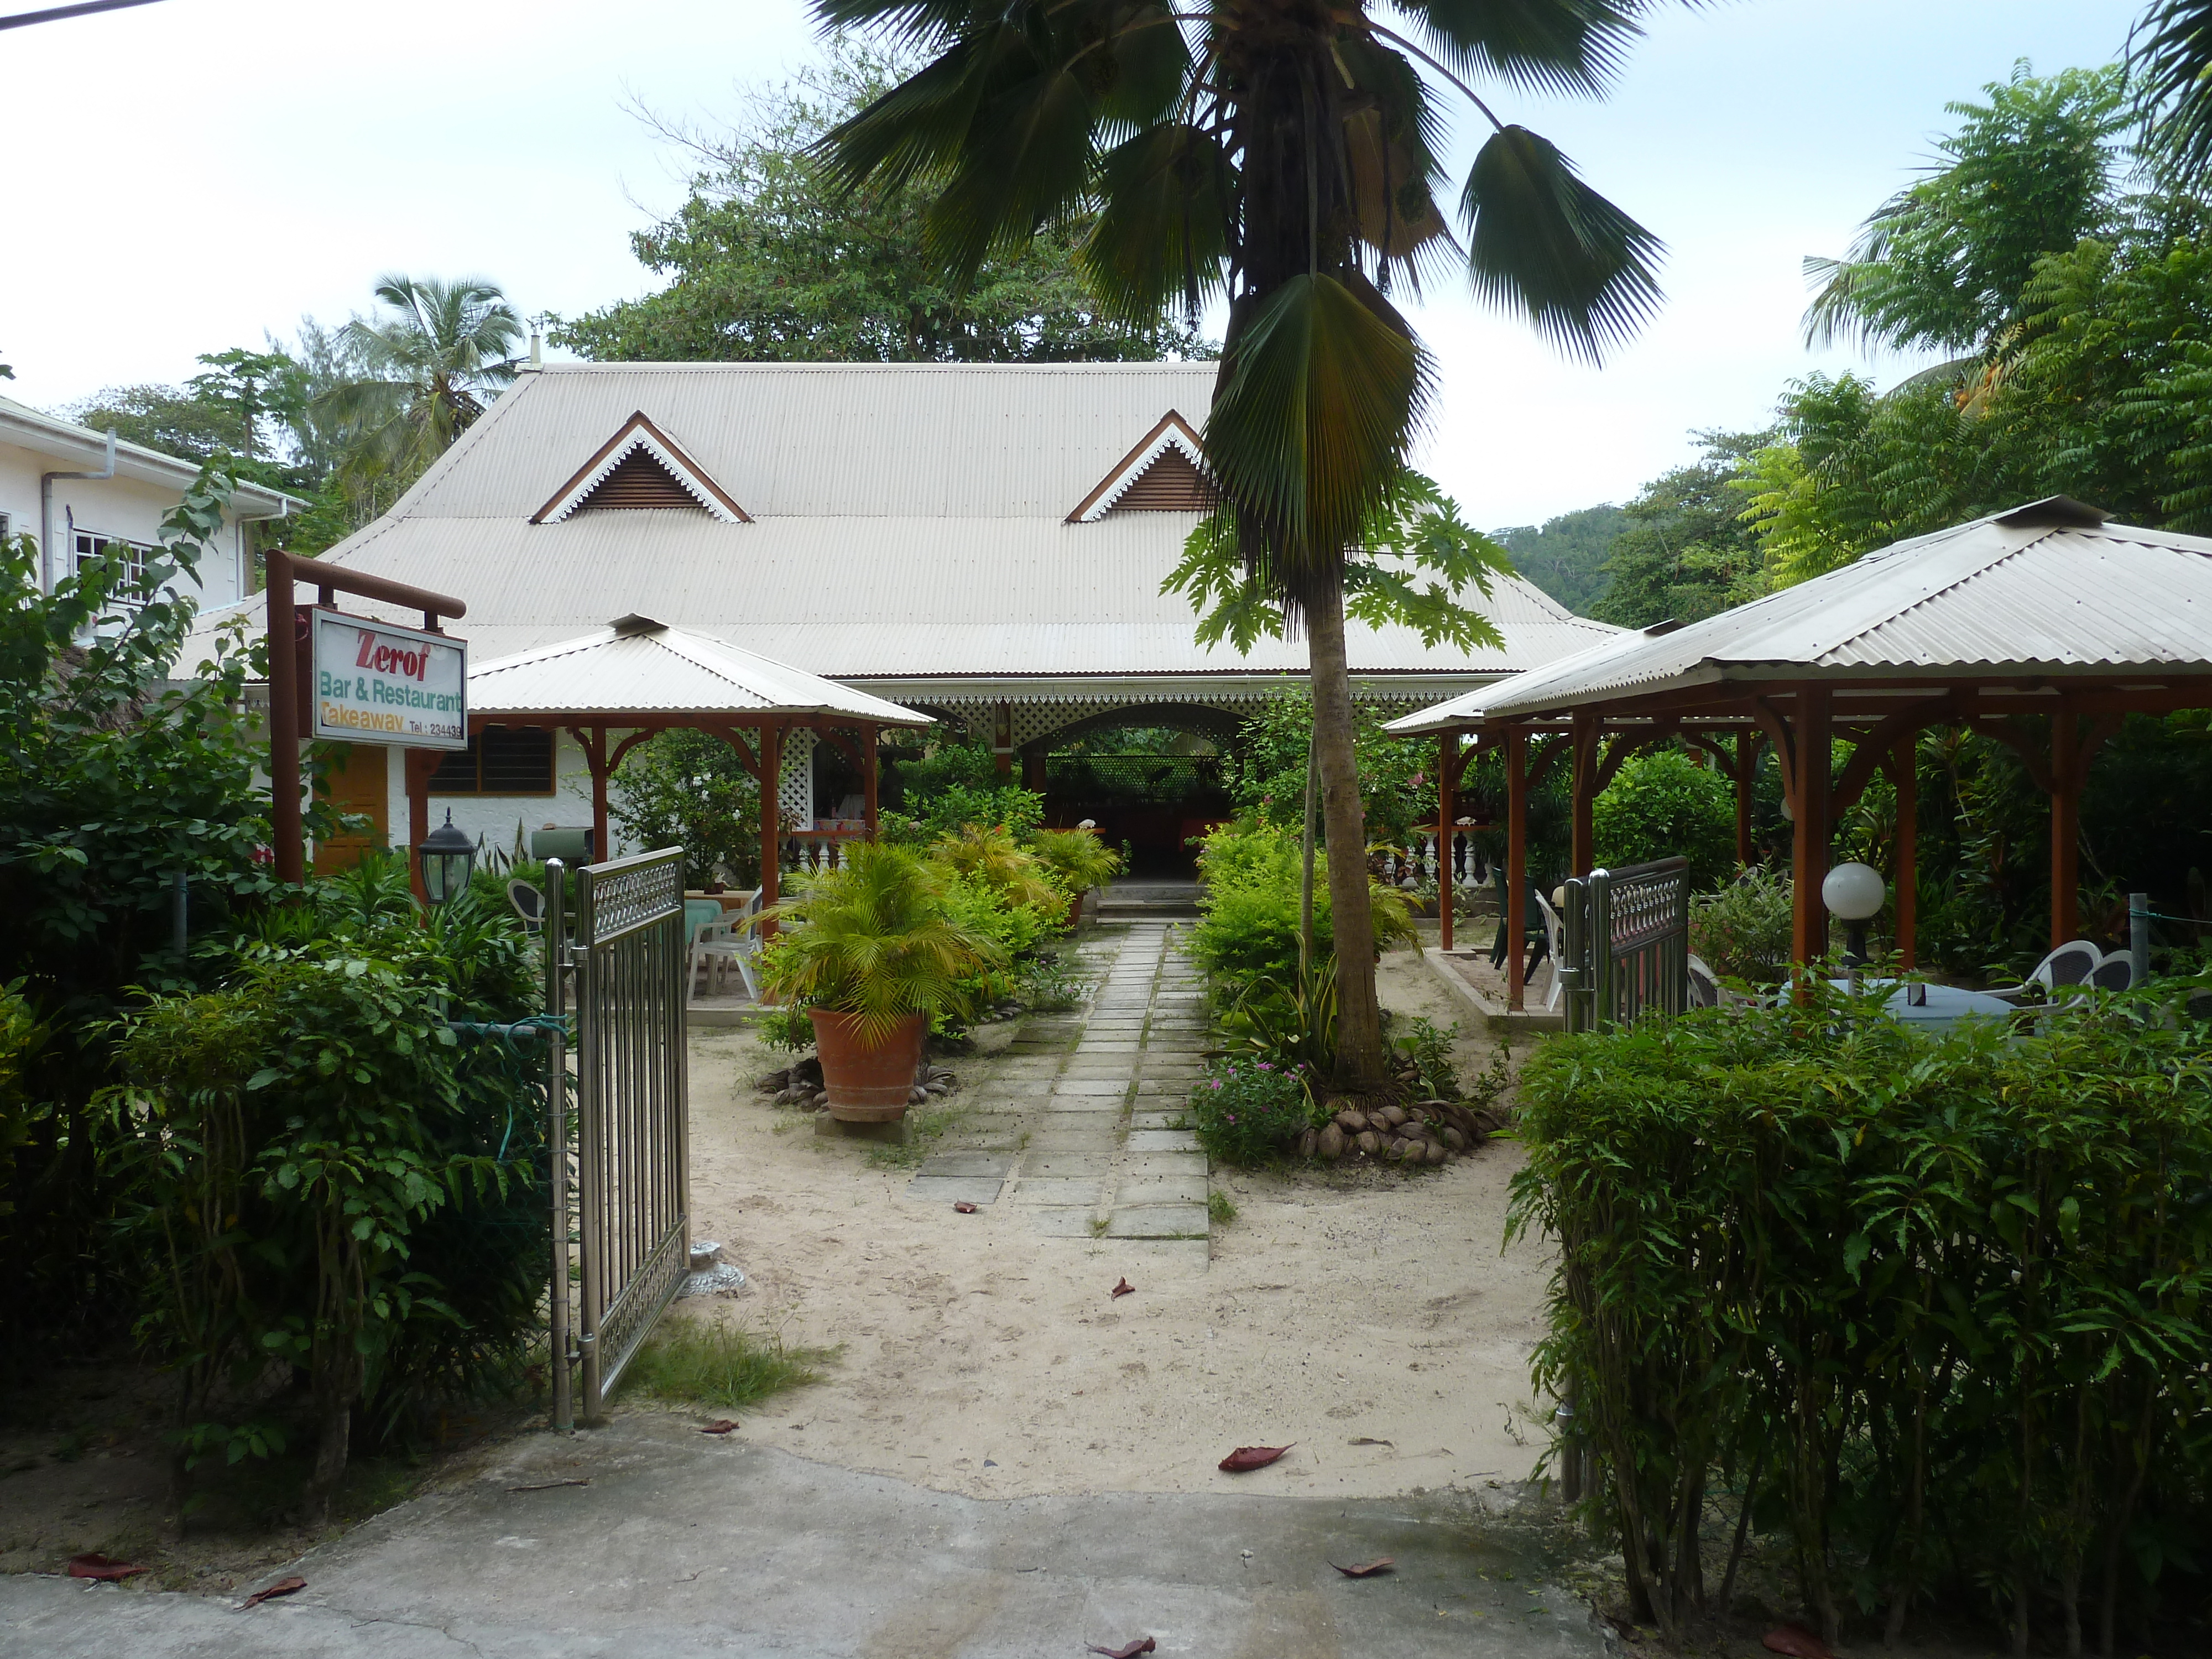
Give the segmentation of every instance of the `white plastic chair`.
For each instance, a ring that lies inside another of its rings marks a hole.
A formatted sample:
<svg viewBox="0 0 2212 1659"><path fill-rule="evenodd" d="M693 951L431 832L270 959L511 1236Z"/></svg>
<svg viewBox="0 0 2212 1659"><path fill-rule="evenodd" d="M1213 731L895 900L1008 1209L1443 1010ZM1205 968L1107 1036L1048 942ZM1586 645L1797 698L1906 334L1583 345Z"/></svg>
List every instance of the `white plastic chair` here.
<svg viewBox="0 0 2212 1659"><path fill-rule="evenodd" d="M2087 939L2074 939L2050 951L2021 985L1991 991L1986 994L2008 1001L2019 1001L2031 984L2039 984L2048 992L2090 983L2107 958L2100 946ZM2114 953L2124 959L2124 953Z"/></svg>
<svg viewBox="0 0 2212 1659"><path fill-rule="evenodd" d="M1564 927L1560 916L1549 900L1532 887L1531 893L1540 908L1547 937L1547 951L1553 969L1550 984L1544 1006L1547 1012L1555 1008L1562 994Z"/></svg>
<svg viewBox="0 0 2212 1659"><path fill-rule="evenodd" d="M715 918L703 918L692 927L689 955L689 986L695 999L701 969L708 969L717 989L724 965L735 966L749 995L757 1003L759 992L753 965L762 946L757 933L744 924L761 909L761 890L757 889L750 895L744 906L738 912L725 912L717 904ZM687 912L695 902L687 902Z"/></svg>

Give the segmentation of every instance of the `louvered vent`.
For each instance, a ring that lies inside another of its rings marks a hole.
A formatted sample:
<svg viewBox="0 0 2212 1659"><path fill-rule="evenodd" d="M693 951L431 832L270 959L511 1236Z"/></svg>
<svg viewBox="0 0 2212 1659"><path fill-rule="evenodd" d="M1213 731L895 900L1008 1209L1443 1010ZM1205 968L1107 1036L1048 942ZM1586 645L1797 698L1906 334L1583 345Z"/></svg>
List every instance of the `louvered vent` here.
<svg viewBox="0 0 2212 1659"><path fill-rule="evenodd" d="M1207 480L1180 448L1167 447L1113 503L1109 514L1127 511L1177 512L1208 512L1215 506L1214 492Z"/></svg>
<svg viewBox="0 0 2212 1659"><path fill-rule="evenodd" d="M629 455L577 505L577 512L600 509L689 508L705 511L701 502L647 453L641 449Z"/></svg>

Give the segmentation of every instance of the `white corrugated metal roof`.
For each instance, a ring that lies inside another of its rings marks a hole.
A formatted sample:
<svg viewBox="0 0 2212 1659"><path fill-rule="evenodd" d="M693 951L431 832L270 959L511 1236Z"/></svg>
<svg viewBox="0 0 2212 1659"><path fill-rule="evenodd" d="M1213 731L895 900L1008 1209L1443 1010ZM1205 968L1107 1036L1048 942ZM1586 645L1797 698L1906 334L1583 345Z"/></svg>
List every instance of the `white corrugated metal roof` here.
<svg viewBox="0 0 2212 1659"><path fill-rule="evenodd" d="M1188 602L1158 587L1179 559L1195 514L1130 512L1076 526L1064 519L1170 409L1202 425L1216 368L1201 363L1009 366L706 364L561 366L524 375L384 518L323 556L366 572L457 593L470 607L457 630L483 650L513 652L574 637L608 617L632 611L837 678L1304 672L1304 643L1262 642L1249 657L1199 647ZM729 525L689 510L590 512L542 526L527 519L636 411L645 413L753 518ZM1497 676L1538 667L1613 634L1515 578L1478 605L1506 637L1503 651L1427 650L1410 630L1346 629L1352 671Z"/></svg>
<svg viewBox="0 0 2212 1659"><path fill-rule="evenodd" d="M1666 633L1630 635L1614 643L1526 675L1477 700L1489 718L1522 716L1732 679L1861 682L1905 674L2076 677L2147 672L2212 673L2212 539L2108 523L2095 509L2058 496L1881 549L1845 568ZM1442 708L1407 717L1401 729L1427 720Z"/></svg>
<svg viewBox="0 0 2212 1659"><path fill-rule="evenodd" d="M932 722L901 707L761 656L641 617L628 617L584 636L472 665L467 695L471 714L599 713L641 714L746 712L842 716L901 726L925 726Z"/></svg>
<svg viewBox="0 0 2212 1659"><path fill-rule="evenodd" d="M98 470L104 463L106 434L61 417L49 415L8 398L0 397L0 438L86 470ZM190 485L202 470L199 463L120 439L116 444L118 471L123 477L181 489ZM233 507L249 507L258 513L289 506L303 507L307 504L301 498L243 481L234 489Z"/></svg>

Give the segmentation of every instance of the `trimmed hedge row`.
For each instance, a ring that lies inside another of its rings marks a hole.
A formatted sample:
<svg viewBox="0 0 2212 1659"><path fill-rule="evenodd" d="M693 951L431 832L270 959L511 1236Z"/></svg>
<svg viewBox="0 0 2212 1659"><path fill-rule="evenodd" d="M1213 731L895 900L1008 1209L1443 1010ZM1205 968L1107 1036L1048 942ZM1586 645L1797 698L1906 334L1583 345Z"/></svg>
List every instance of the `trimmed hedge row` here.
<svg viewBox="0 0 2212 1659"><path fill-rule="evenodd" d="M1808 1615L1835 1641L1847 1608L1884 1612L1893 1637L1917 1599L1985 1598L2021 1653L2037 1630L2081 1651L2085 1607L2100 1648L2203 1597L2204 1569L2188 1541L2212 1535L2212 1342L2203 1300L2212 1245L2212 1042L2203 1024L2176 1017L2173 986L2125 999L2087 1000L2018 1033L1979 1025L1931 1042L1839 993L1811 1006L1710 1011L1548 1043L1522 1075L1529 1164L1516 1179L1512 1229L1552 1234L1563 1250L1535 1380L1574 1408L1560 1450L1589 1453L1597 1464L1596 1506L1622 1548L1633 1613L1672 1632L1707 1606L1707 1573L1723 1559L1731 1582L1747 1527L1794 1557Z"/></svg>

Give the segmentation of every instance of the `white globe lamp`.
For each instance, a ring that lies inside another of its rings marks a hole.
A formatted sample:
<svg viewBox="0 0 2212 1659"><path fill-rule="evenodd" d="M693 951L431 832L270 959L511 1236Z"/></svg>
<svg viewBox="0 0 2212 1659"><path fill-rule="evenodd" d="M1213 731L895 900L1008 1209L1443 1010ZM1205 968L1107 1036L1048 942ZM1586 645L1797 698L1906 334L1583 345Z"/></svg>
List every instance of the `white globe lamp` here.
<svg viewBox="0 0 2212 1659"><path fill-rule="evenodd" d="M1846 924L1847 939L1844 960L1847 965L1855 968L1867 961L1867 923L1881 910L1887 896L1886 884L1879 872L1865 863L1853 861L1835 866L1826 875L1820 890L1823 904L1831 914Z"/></svg>

